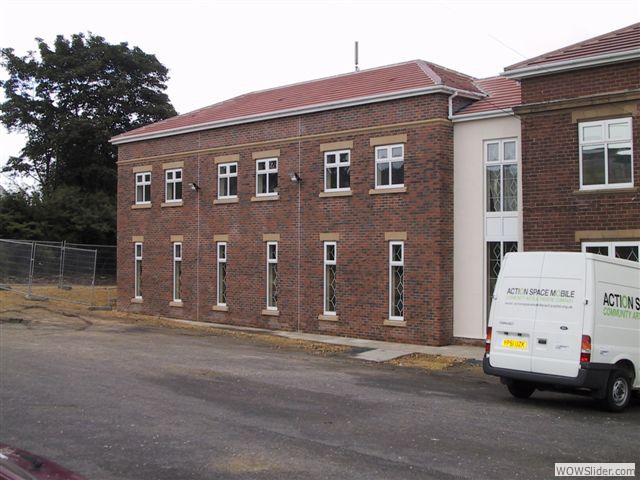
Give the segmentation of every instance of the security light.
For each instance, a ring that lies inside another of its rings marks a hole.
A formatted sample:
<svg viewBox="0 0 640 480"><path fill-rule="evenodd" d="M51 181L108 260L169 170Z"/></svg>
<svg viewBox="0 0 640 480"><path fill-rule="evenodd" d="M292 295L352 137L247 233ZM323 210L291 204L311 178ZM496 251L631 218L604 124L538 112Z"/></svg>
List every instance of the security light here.
<svg viewBox="0 0 640 480"><path fill-rule="evenodd" d="M301 182L301 179L297 172L292 172L291 174L290 172L290 177L291 181L297 183Z"/></svg>

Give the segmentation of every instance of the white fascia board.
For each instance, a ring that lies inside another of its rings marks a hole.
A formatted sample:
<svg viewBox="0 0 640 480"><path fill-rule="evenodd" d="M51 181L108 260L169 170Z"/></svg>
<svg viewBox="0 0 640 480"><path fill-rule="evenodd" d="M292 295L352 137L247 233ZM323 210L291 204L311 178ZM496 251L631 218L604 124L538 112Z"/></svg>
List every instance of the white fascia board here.
<svg viewBox="0 0 640 480"><path fill-rule="evenodd" d="M438 93L450 94L456 92L465 97L477 99L483 99L486 95L480 93L457 89L440 85L427 87L386 94L362 97L344 101L323 103L301 108L286 109L262 114L239 117L221 121L204 123L155 132L143 133L118 139L110 139L109 142L116 145L189 133L205 130L274 119L297 115L302 115L335 109L344 108L429 94Z"/></svg>
<svg viewBox="0 0 640 480"><path fill-rule="evenodd" d="M454 115L451 120L454 123L477 120L487 119L491 118L513 116L514 114L512 108L504 108L506 109L488 111L484 112L480 112L467 114Z"/></svg>
<svg viewBox="0 0 640 480"><path fill-rule="evenodd" d="M508 78L519 79L537 76L551 73L597 66L602 65L640 59L640 49L634 49L621 52L612 53L587 57L532 66L502 72L500 75Z"/></svg>

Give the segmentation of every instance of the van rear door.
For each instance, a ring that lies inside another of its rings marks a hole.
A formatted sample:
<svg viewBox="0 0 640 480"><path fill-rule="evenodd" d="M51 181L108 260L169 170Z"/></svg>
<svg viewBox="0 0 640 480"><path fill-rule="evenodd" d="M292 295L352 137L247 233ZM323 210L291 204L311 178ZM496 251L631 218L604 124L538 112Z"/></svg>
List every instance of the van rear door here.
<svg viewBox="0 0 640 480"><path fill-rule="evenodd" d="M586 277L586 261L583 253L554 253L544 253L540 284L535 295L530 295L537 303L533 338L531 347L531 372L571 377L577 376L580 366L580 352L584 321Z"/></svg>
<svg viewBox="0 0 640 480"><path fill-rule="evenodd" d="M532 343L535 329L536 309L536 302L530 298L529 292L539 288L545 253L531 252L526 253L510 253L505 256L498 281L494 293L489 322L492 327L492 339L489 360L491 366L496 367L530 372L532 368Z"/></svg>

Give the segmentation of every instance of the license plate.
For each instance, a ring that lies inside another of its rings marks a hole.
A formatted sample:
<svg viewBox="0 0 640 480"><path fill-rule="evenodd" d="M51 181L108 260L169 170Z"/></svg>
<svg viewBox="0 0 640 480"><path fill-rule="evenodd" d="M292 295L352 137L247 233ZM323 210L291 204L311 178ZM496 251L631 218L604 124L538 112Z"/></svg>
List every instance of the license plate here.
<svg viewBox="0 0 640 480"><path fill-rule="evenodd" d="M503 339L502 344L502 346L506 348L521 349L526 350L527 346L527 342L522 340L508 339Z"/></svg>

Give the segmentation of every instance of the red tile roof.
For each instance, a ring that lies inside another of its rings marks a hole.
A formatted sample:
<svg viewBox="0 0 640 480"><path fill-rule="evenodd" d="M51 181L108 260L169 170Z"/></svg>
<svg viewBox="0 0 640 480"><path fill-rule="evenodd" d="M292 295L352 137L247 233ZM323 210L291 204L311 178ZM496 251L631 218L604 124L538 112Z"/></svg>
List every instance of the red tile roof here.
<svg viewBox="0 0 640 480"><path fill-rule="evenodd" d="M618 30L601 35L557 50L511 65L505 68L505 72L518 69L583 58L638 49L640 48L640 22Z"/></svg>
<svg viewBox="0 0 640 480"><path fill-rule="evenodd" d="M475 83L481 90L485 92L488 96L474 103L455 113L454 116L483 113L495 111L507 111L513 107L521 103L521 91L519 82L508 78L498 76L484 79L476 80Z"/></svg>
<svg viewBox="0 0 640 480"><path fill-rule="evenodd" d="M203 108L158 122L118 135L111 140L115 143L134 137L179 131L193 127L209 125L213 126L217 123L249 121L254 117L273 114L294 112L334 104L338 106L343 103L371 97L406 93L431 87L439 86L468 91L479 95L483 94L474 83L474 78L429 62L415 60L408 62L325 78L246 94Z"/></svg>

